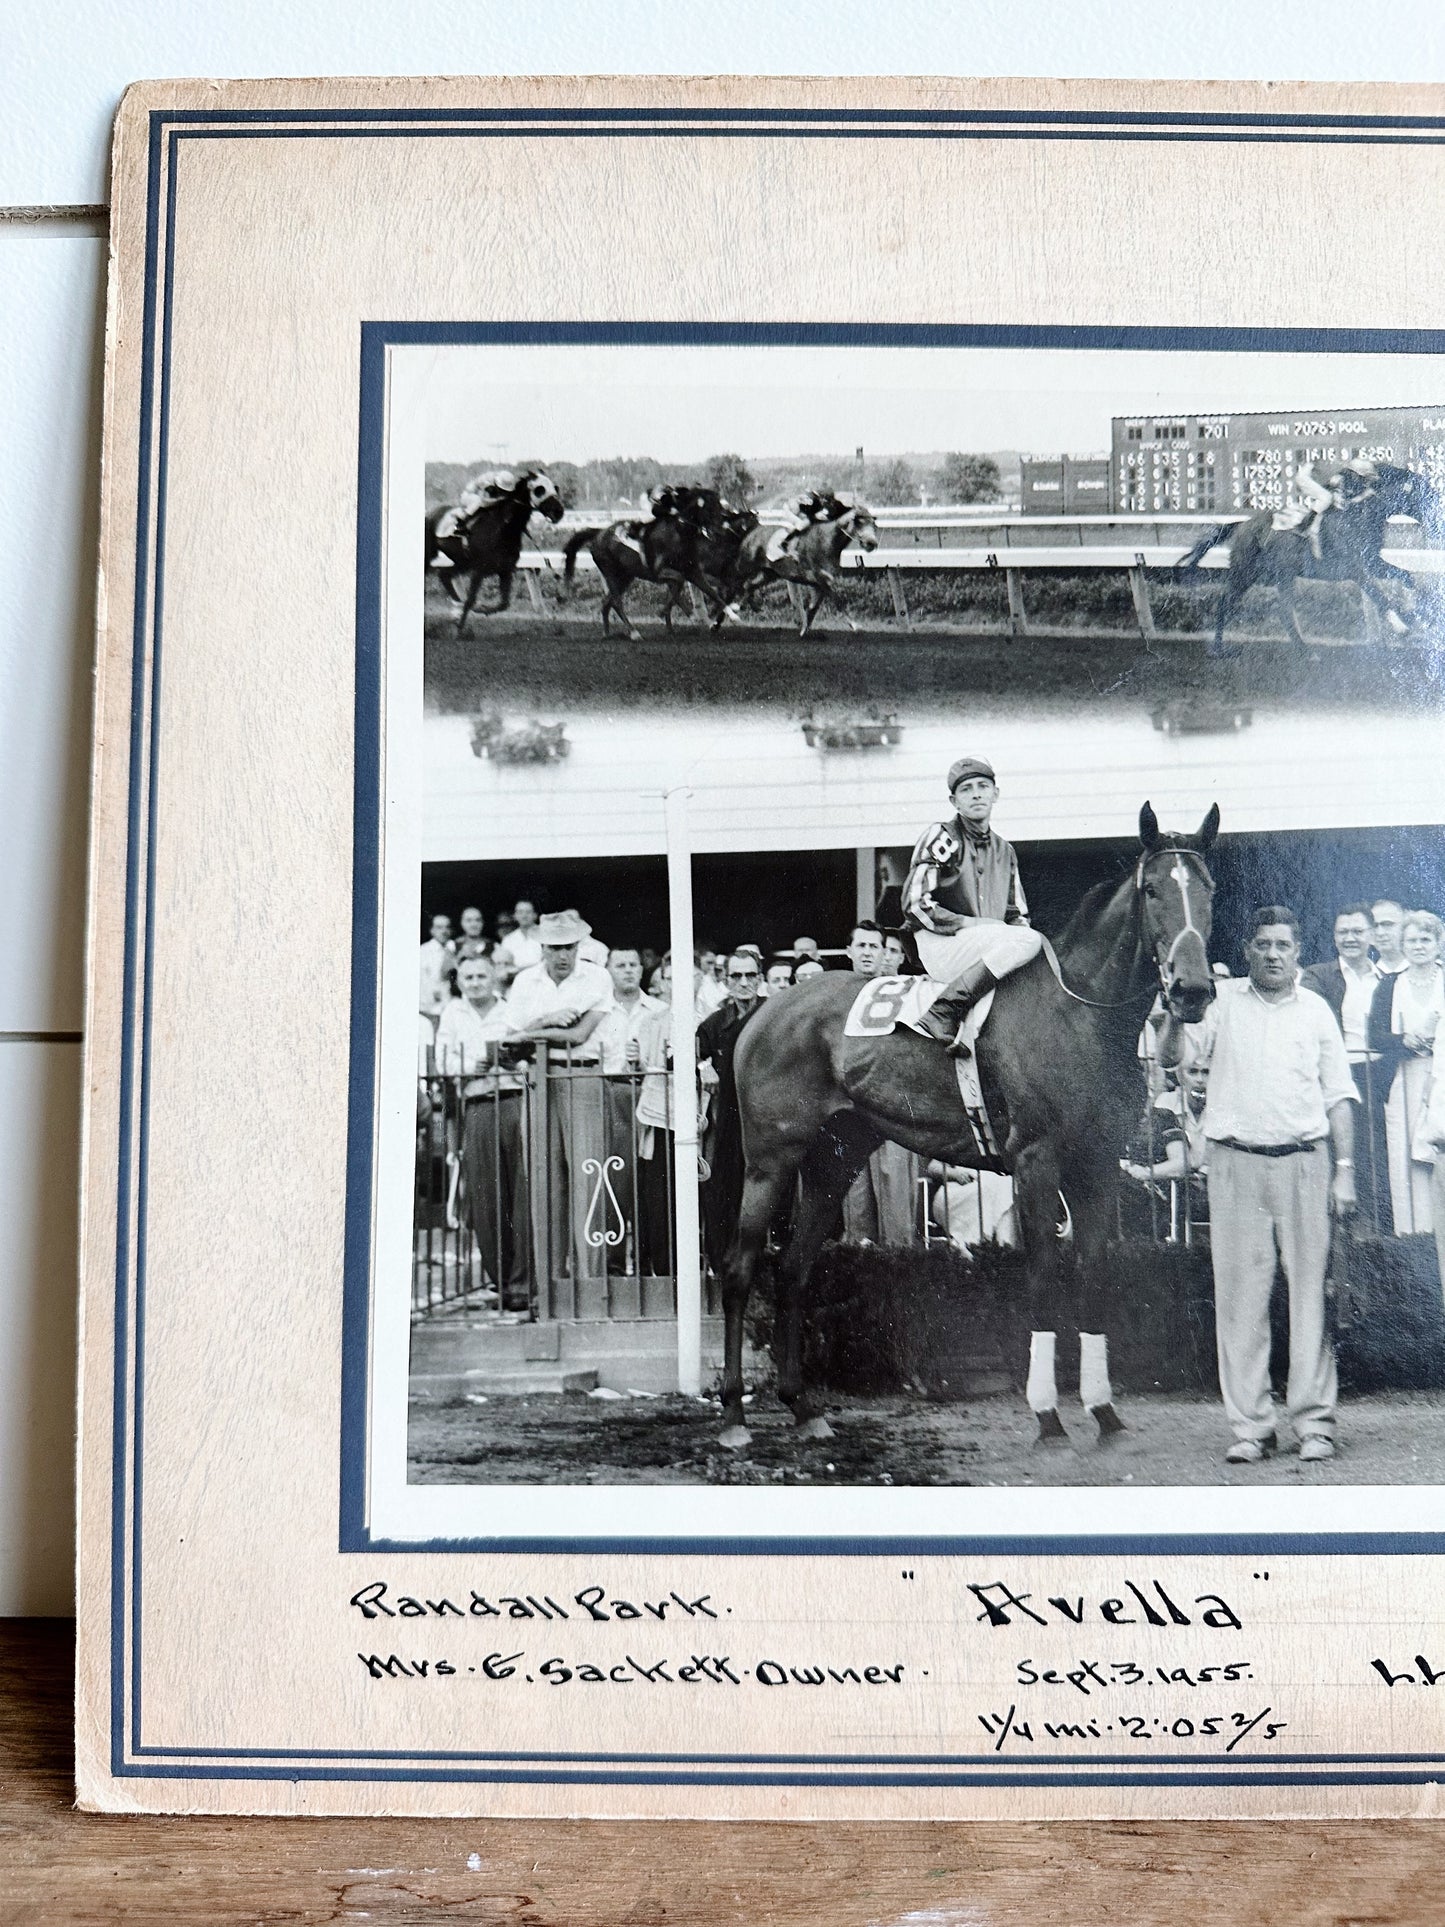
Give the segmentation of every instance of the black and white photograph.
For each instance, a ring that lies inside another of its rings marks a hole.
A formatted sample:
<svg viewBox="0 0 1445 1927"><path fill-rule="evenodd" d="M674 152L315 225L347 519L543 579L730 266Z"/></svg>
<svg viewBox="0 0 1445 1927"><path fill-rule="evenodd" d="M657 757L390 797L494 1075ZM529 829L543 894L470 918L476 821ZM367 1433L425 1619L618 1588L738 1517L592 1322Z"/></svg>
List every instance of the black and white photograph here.
<svg viewBox="0 0 1445 1927"><path fill-rule="evenodd" d="M407 1488L618 1486L849 1488L872 1526L927 1516L899 1488L1131 1488L1220 1487L1223 1521L1252 1487L1291 1497L1317 1488L1439 1485L1445 1388L1445 1076L1433 1068L1445 992L1445 821L1438 751L1445 539L1445 374L1429 356L859 346L486 345L399 351L390 376L388 612L391 674L392 755L414 793L388 839L383 1040L392 1096L387 1182L410 1233L388 1243L386 1331L407 1329Z"/></svg>

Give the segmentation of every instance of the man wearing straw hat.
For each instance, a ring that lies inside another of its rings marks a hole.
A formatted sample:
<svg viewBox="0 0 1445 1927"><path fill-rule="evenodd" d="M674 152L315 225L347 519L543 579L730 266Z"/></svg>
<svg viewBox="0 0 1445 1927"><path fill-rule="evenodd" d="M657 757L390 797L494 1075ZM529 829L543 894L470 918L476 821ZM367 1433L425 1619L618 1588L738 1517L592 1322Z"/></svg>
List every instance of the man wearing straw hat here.
<svg viewBox="0 0 1445 1927"><path fill-rule="evenodd" d="M551 1266L553 1274L600 1279L605 1268L606 1236L620 1231L601 1182L605 1147L605 1108L597 1030L613 1000L613 985L605 968L579 960L579 949L592 930L573 908L541 916L537 931L543 960L518 972L507 995L506 1008L519 1040L549 1047L547 1094L550 1180L549 1193Z"/></svg>

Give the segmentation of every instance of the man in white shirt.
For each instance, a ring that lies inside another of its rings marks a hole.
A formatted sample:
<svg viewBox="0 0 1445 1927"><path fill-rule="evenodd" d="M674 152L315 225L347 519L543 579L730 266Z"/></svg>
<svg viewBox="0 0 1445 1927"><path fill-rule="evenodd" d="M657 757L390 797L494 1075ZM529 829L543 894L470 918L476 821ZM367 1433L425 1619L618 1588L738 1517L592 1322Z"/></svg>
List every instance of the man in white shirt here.
<svg viewBox="0 0 1445 1927"><path fill-rule="evenodd" d="M506 998L506 1011L519 1039L547 1046L547 1093L551 1268L554 1279L570 1275L575 1282L603 1277L602 1253L616 1249L626 1234L609 1195L603 1164L605 1153L605 1109L598 1030L613 1001L613 984L605 969L578 960L579 947L592 931L576 911L571 909L542 916L537 929L542 961L519 972ZM574 1291L571 1311L575 1316L605 1310L605 1305Z"/></svg>
<svg viewBox="0 0 1445 1927"><path fill-rule="evenodd" d="M661 1011L665 1006L641 989L642 966L640 952L633 946L618 946L609 951L607 967L613 988L613 1000L596 1032L605 1087L608 1156L620 1158L623 1167L612 1176L623 1223L632 1235L608 1250L608 1269L616 1273L641 1275L649 1269L637 1207L638 1192L636 1110L642 1067L641 1037L650 1014Z"/></svg>
<svg viewBox="0 0 1445 1927"><path fill-rule="evenodd" d="M438 1021L435 1068L449 1080L448 1095L462 1104L463 1128L460 1154L469 1213L487 1278L499 1289L504 1308L525 1310L529 1303L529 1240L522 1076L499 1059L499 1045L514 1037L514 1027L496 991L495 971L488 958L465 957L457 968L458 997L450 1001Z"/></svg>
<svg viewBox="0 0 1445 1927"><path fill-rule="evenodd" d="M449 916L438 914L431 919L429 939L420 945L420 1011L435 1021L450 996L448 978L456 960Z"/></svg>
<svg viewBox="0 0 1445 1927"><path fill-rule="evenodd" d="M1245 949L1249 978L1219 985L1205 1118L1218 1358L1222 1397L1236 1439L1225 1455L1230 1463L1255 1463L1277 1449L1276 1416L1269 1383L1269 1307L1277 1254L1288 1285L1290 1353L1287 1406L1304 1462L1333 1458L1337 1399L1336 1363L1326 1321L1324 1286L1329 1257L1331 1216L1355 1210L1353 1106L1358 1100L1341 1033L1323 999L1298 982L1299 921L1292 909L1272 904L1254 912Z"/></svg>
<svg viewBox="0 0 1445 1927"><path fill-rule="evenodd" d="M1337 912L1332 928L1336 958L1309 966L1302 974L1302 984L1325 999L1340 1026L1362 1108L1357 1123L1356 1139L1359 1150L1358 1183L1361 1209L1378 1232L1390 1233L1392 1226L1383 1108L1389 1080L1378 1073L1379 1056L1368 1048L1368 1023L1376 987L1386 971L1369 956L1373 932L1372 907L1364 902L1346 905ZM1395 911L1394 941L1398 949L1400 911L1396 905L1380 903L1387 920L1386 943L1390 942L1389 911Z"/></svg>
<svg viewBox="0 0 1445 1927"><path fill-rule="evenodd" d="M496 944L494 957L509 978L515 977L521 970L538 965L542 960L542 945L538 931L538 919L534 905L528 900L518 900L514 908L515 927Z"/></svg>

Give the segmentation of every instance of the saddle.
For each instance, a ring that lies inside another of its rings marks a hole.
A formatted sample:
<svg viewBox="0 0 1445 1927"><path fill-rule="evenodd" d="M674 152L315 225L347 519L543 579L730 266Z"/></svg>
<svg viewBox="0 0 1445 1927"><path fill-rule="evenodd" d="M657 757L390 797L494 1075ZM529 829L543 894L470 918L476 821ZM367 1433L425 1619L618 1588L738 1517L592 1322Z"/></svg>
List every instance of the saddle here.
<svg viewBox="0 0 1445 1927"><path fill-rule="evenodd" d="M764 560L769 563L777 563L790 548L794 538L800 531L786 526L778 526L770 533L764 553Z"/></svg>
<svg viewBox="0 0 1445 1927"><path fill-rule="evenodd" d="M947 987L927 977L888 976L867 980L855 997L844 1024L844 1038L875 1039L885 1036L901 1026L919 1032L922 1020ZM992 1008L995 993L991 988L968 1012L962 1027L969 1054L952 1058L958 1090L973 1141L974 1153L981 1159L997 1162L1000 1156L999 1141L988 1114L973 1048Z"/></svg>

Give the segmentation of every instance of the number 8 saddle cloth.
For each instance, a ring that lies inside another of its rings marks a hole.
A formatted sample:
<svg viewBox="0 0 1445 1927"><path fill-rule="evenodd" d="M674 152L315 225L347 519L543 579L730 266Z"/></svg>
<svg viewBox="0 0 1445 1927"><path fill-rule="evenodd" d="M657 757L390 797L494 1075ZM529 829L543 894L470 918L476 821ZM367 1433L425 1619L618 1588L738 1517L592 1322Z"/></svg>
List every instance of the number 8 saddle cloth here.
<svg viewBox="0 0 1445 1927"><path fill-rule="evenodd" d="M879 1039L900 1026L915 1030L947 986L925 976L886 976L866 980L855 997L844 1024L845 1038ZM995 994L992 988L968 1011L964 1025L964 1041L969 1053L952 1058L962 1103L979 1152L987 1158L998 1158L998 1146L985 1107L974 1046L993 1004Z"/></svg>

